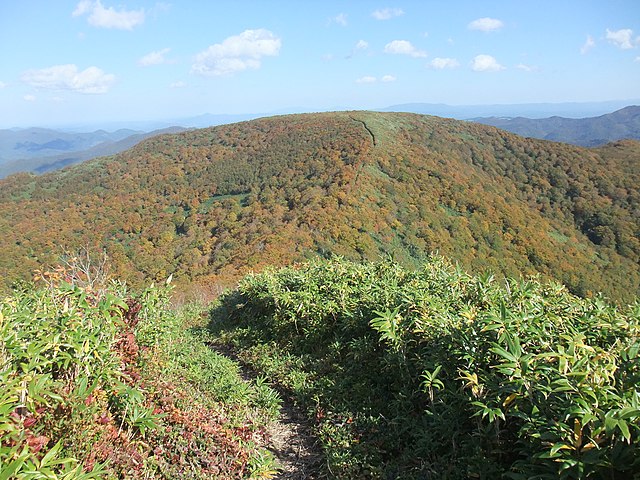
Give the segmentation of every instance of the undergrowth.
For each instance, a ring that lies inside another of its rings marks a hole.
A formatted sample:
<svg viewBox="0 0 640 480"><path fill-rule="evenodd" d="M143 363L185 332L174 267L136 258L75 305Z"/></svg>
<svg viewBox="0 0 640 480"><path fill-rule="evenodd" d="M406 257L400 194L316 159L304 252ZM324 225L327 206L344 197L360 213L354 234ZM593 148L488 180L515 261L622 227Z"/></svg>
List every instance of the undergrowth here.
<svg viewBox="0 0 640 480"><path fill-rule="evenodd" d="M246 362L286 387L313 418L326 455L328 473L337 478L506 478L517 479L640 478L640 356L640 304L620 309L599 298L585 300L569 294L561 285L530 280L497 282L490 276L471 276L442 258L433 257L418 271L409 271L390 261L362 265L340 260L319 261L245 277L237 290L224 296L211 315L211 329L220 341L234 344Z"/></svg>
<svg viewBox="0 0 640 480"><path fill-rule="evenodd" d="M277 415L280 399L265 383L247 383L240 377L237 365L208 348L202 335L203 307L191 305L176 310L169 307L170 286L152 286L139 293L129 292L125 285L115 282L93 285L62 267L54 271L41 273L38 285L24 284L0 302L0 479L183 478L270 478L278 472L274 458L265 448L265 426Z"/></svg>

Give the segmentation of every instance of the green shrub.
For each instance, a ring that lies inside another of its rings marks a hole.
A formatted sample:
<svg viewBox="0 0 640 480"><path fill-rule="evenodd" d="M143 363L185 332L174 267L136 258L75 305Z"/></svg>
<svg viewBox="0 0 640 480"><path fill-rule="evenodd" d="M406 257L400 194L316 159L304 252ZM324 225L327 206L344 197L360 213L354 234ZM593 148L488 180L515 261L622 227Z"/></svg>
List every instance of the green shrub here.
<svg viewBox="0 0 640 480"><path fill-rule="evenodd" d="M70 442L79 430L90 429L94 415L104 406L93 400L100 397L106 401L121 384L120 360L113 349L119 327L123 324L121 313L127 306L122 299L111 292L98 296L68 283L62 282L54 287L37 289L30 285L18 290L0 303L0 379L3 386L0 396L0 430L2 437L0 452L0 478L54 478L58 475L68 478L90 478L100 473L101 466L93 467L93 473L84 473L82 467L69 451Z"/></svg>
<svg viewBox="0 0 640 480"><path fill-rule="evenodd" d="M288 386L315 417L332 473L345 478L379 477L458 478L627 478L640 473L640 359L640 304L619 309L598 298L587 300L569 294L561 285L540 283L536 280L496 282L490 275L472 277L440 257L433 257L419 271L409 271L390 261L361 265L340 260L320 261L246 277L235 292L227 295L213 315L213 329L247 349L243 357Z"/></svg>

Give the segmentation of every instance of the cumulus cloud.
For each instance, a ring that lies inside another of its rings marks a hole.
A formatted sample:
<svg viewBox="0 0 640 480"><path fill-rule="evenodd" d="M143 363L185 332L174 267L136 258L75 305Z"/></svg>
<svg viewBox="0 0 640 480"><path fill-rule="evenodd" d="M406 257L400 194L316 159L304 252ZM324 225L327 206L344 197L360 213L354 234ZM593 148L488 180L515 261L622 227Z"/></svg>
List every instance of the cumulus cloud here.
<svg viewBox="0 0 640 480"><path fill-rule="evenodd" d="M4 82L0 81L0 89L5 88L8 84Z"/></svg>
<svg viewBox="0 0 640 480"><path fill-rule="evenodd" d="M437 69L449 69L458 67L460 64L456 59L452 58L447 58L435 57L429 64L432 68Z"/></svg>
<svg viewBox="0 0 640 480"><path fill-rule="evenodd" d="M123 8L117 11L112 7L105 8L100 0L80 0L72 14L72 16L76 17L88 15L88 23L93 26L103 28L108 28L126 30L133 30L134 27L143 23L145 19L145 13L144 9L136 10L127 10Z"/></svg>
<svg viewBox="0 0 640 480"><path fill-rule="evenodd" d="M166 48L161 50L151 52L138 60L138 65L143 67L168 63L171 62L164 57L170 52L170 48Z"/></svg>
<svg viewBox="0 0 640 480"><path fill-rule="evenodd" d="M383 9L378 9L371 13L371 16L377 20L387 20L396 17L401 16L405 13L402 9L398 8L385 8Z"/></svg>
<svg viewBox="0 0 640 480"><path fill-rule="evenodd" d="M621 29L616 31L612 31L606 28L606 38L609 42L618 47L622 49L629 49L633 48L633 41L632 43L633 31L630 29Z"/></svg>
<svg viewBox="0 0 640 480"><path fill-rule="evenodd" d="M330 18L330 23L335 23L341 26L346 27L348 24L347 14L343 13L340 13L334 17Z"/></svg>
<svg viewBox="0 0 640 480"><path fill-rule="evenodd" d="M181 81L177 81L170 84L170 88L183 88L187 86L187 85L185 82Z"/></svg>
<svg viewBox="0 0 640 480"><path fill-rule="evenodd" d="M475 71L480 72L488 72L499 71L505 69L505 67L499 64L495 58L490 55L483 54L475 56L471 64L471 68Z"/></svg>
<svg viewBox="0 0 640 480"><path fill-rule="evenodd" d="M580 50L581 54L585 54L595 46L595 42L591 35L587 35L586 41L585 42L582 46Z"/></svg>
<svg viewBox="0 0 640 480"><path fill-rule="evenodd" d="M395 76L391 75L384 75L381 79L382 82L387 83L396 81L397 78Z"/></svg>
<svg viewBox="0 0 640 480"><path fill-rule="evenodd" d="M427 57L427 53L424 51L418 49L414 46L409 41L403 40L394 40L386 45L384 48L384 53L406 55L416 58L422 58Z"/></svg>
<svg viewBox="0 0 640 480"><path fill-rule="evenodd" d="M277 56L281 47L281 40L270 31L263 29L256 30L247 30L238 35L228 37L221 43L212 45L196 55L191 72L205 76L218 76L231 74L249 69L260 69L262 58L266 56Z"/></svg>
<svg viewBox="0 0 640 480"><path fill-rule="evenodd" d="M365 84L375 83L377 81L376 77L372 76L364 76L362 77L357 79L356 82L356 83Z"/></svg>
<svg viewBox="0 0 640 480"><path fill-rule="evenodd" d="M36 96L35 96L31 94L26 94L28 95L24 95L23 98L25 101L32 102L36 101Z"/></svg>
<svg viewBox="0 0 640 480"><path fill-rule="evenodd" d="M468 28L472 30L477 30L485 32L489 32L498 30L504 26L503 22L498 19L487 17L483 17L473 21L468 24Z"/></svg>
<svg viewBox="0 0 640 480"><path fill-rule="evenodd" d="M640 56L637 56L634 60L634 62L640 62Z"/></svg>
<svg viewBox="0 0 640 480"><path fill-rule="evenodd" d="M21 77L22 81L34 87L57 90L67 90L89 94L101 94L106 93L116 78L113 74L107 74L99 68L94 66L89 67L85 70L79 71L77 66L73 64L67 64L65 65L59 65L37 70L29 70L23 73Z"/></svg>

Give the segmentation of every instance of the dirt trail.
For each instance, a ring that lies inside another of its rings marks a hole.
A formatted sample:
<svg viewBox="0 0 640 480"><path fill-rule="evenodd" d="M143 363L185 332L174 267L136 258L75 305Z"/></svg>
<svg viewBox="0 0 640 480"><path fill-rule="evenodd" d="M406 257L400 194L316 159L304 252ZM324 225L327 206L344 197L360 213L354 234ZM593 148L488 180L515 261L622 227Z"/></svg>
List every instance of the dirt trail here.
<svg viewBox="0 0 640 480"><path fill-rule="evenodd" d="M280 464L281 471L276 478L295 480L317 480L327 478L326 476L319 473L323 462L320 446L317 438L312 434L310 425L304 415L282 388L275 384L273 388L278 391L283 401L279 418L268 427L267 431L270 442L266 446L277 458ZM239 365L241 371L241 375L246 382L257 378L258 374L242 361L234 351L227 346L209 342L208 346L218 353L231 359Z"/></svg>

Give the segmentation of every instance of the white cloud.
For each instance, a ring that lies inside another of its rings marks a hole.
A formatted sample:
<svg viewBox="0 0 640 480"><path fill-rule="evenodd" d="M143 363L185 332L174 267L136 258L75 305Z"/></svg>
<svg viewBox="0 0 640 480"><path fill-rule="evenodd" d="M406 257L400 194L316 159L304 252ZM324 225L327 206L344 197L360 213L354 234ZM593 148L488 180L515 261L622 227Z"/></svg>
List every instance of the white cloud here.
<svg viewBox="0 0 640 480"><path fill-rule="evenodd" d="M363 40L359 40L356 44L355 46L349 54L345 56L345 59L352 59L359 52L366 50L369 48L369 43Z"/></svg>
<svg viewBox="0 0 640 480"><path fill-rule="evenodd" d="M25 101L32 102L36 101L36 96L35 96L31 94L27 94L26 96L25 94L23 98Z"/></svg>
<svg viewBox="0 0 640 480"><path fill-rule="evenodd" d="M170 84L170 88L183 88L187 86L187 85L185 82L181 81L177 81Z"/></svg>
<svg viewBox="0 0 640 480"><path fill-rule="evenodd" d="M262 56L278 56L281 45L281 40L268 30L259 29L257 30L247 30L238 35L228 37L221 43L212 45L202 52L198 53L195 58L195 62L192 66L191 72L205 76L218 76L231 74L249 69L260 69Z"/></svg>
<svg viewBox="0 0 640 480"><path fill-rule="evenodd" d="M475 71L479 72L492 71L499 71L505 69L505 67L499 64L495 58L490 55L482 54L475 57L471 64L471 68Z"/></svg>
<svg viewBox="0 0 640 480"><path fill-rule="evenodd" d="M640 56L637 56L634 60L634 62L640 62Z"/></svg>
<svg viewBox="0 0 640 480"><path fill-rule="evenodd" d="M69 90L81 93L94 94L99 94L106 93L116 78L113 74L107 74L97 67L92 66L82 71L78 71L78 67L72 63L66 65L58 65L38 70L29 70L23 73L21 78L23 82L37 88L43 88L57 90Z"/></svg>
<svg viewBox="0 0 640 480"><path fill-rule="evenodd" d="M335 56L333 54L327 53L329 54L323 54L321 57L323 61L330 61L334 60Z"/></svg>
<svg viewBox="0 0 640 480"><path fill-rule="evenodd" d="M0 89L2 89L8 86L8 84L4 82L0 81Z"/></svg>
<svg viewBox="0 0 640 480"><path fill-rule="evenodd" d="M171 62L165 58L165 55L170 52L170 48L165 48L158 51L154 51L144 56L137 61L138 65L143 67L168 63Z"/></svg>
<svg viewBox="0 0 640 480"><path fill-rule="evenodd" d="M621 29L616 31L612 31L606 28L606 38L609 42L618 47L622 49L629 49L633 48L632 38L633 36L633 31L630 29Z"/></svg>
<svg viewBox="0 0 640 480"><path fill-rule="evenodd" d="M447 58L435 57L429 64L432 68L439 69L446 69L455 68L460 65L456 59L452 58Z"/></svg>
<svg viewBox="0 0 640 480"><path fill-rule="evenodd" d="M384 48L384 53L407 55L416 58L422 58L427 57L427 53L424 51L418 49L414 46L408 41L404 40L394 40L386 45Z"/></svg>
<svg viewBox="0 0 640 480"><path fill-rule="evenodd" d="M516 68L528 72L533 72L538 70L538 67L520 63L521 64L516 65Z"/></svg>
<svg viewBox="0 0 640 480"><path fill-rule="evenodd" d="M385 8L383 9L378 9L371 13L371 16L377 20L387 20L396 17L401 16L405 13L402 9L398 8Z"/></svg>
<svg viewBox="0 0 640 480"><path fill-rule="evenodd" d="M468 28L472 30L477 30L485 32L495 31L498 30L504 26L503 22L501 20L488 17L483 17L473 21L468 24Z"/></svg>
<svg viewBox="0 0 640 480"><path fill-rule="evenodd" d="M88 14L88 23L96 27L126 30L132 30L134 27L143 23L145 19L145 13L144 9L138 10L126 10L123 8L118 12L112 7L105 8L102 4L100 0L82 0L77 4L76 9L72 12L72 16L76 17Z"/></svg>
<svg viewBox="0 0 640 480"><path fill-rule="evenodd" d="M89 12L93 7L93 1L91 0L81 0L77 5L75 9L72 13L74 17L83 15Z"/></svg>
<svg viewBox="0 0 640 480"><path fill-rule="evenodd" d="M334 17L330 18L330 23L335 23L341 26L346 27L348 24L347 14L343 13L340 13Z"/></svg>
<svg viewBox="0 0 640 480"><path fill-rule="evenodd" d="M581 54L585 54L595 46L595 42L591 35L587 35L586 41L585 42L582 46L580 50Z"/></svg>
<svg viewBox="0 0 640 480"><path fill-rule="evenodd" d="M397 78L395 76L391 75L384 75L381 79L382 82L387 83L396 81Z"/></svg>

